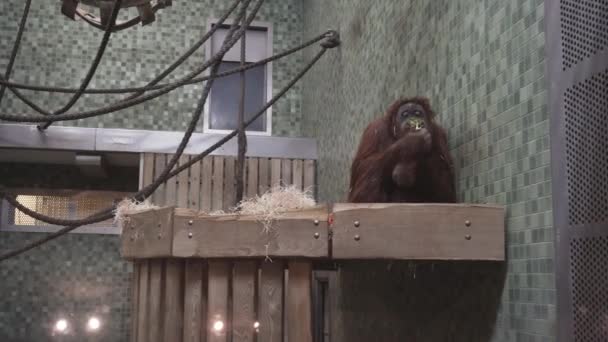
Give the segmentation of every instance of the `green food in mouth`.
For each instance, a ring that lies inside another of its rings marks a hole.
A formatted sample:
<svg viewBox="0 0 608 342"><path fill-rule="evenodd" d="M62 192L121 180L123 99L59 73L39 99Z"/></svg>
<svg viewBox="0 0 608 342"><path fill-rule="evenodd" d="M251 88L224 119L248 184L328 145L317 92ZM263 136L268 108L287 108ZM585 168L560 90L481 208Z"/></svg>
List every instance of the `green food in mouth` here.
<svg viewBox="0 0 608 342"><path fill-rule="evenodd" d="M425 127L425 122L423 118L415 117L411 117L406 120L406 125L413 129L413 130L417 131Z"/></svg>

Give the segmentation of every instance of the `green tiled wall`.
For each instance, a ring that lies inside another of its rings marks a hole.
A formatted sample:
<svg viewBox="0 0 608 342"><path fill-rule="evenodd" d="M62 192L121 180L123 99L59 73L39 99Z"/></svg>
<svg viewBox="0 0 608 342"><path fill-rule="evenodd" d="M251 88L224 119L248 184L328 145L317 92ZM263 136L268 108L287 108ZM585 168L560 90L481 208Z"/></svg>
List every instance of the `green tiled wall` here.
<svg viewBox="0 0 608 342"><path fill-rule="evenodd" d="M326 201L340 201L346 198L350 165L362 131L370 120L381 115L389 104L399 96L423 95L429 97L441 123L448 129L449 143L456 163L459 201L507 204L507 239L508 269L493 341L554 341L555 309L555 291L553 261L553 238L549 157L549 134L544 63L545 56L544 9L543 0L421 0L337 1L305 0L304 5L304 37L320 28L339 28L343 42L338 51L332 51L312 70L303 83L303 134L318 138L320 158L318 175L320 199ZM409 296L405 288L402 296Z"/></svg>
<svg viewBox="0 0 608 342"><path fill-rule="evenodd" d="M187 50L205 31L208 18L219 18L233 1L191 1L181 0L173 2L173 6L158 13L156 22L144 27L138 26L117 33L111 38L106 54L90 87L121 87L144 84L155 76ZM99 45L103 32L93 28L82 22L73 22L60 13L60 1L40 1L33 1L21 48L13 73L12 80L26 83L70 87L77 87L86 73ZM58 123L69 126L125 128L183 131L196 105L202 86L196 85L183 88L136 107L123 110L101 117ZM273 22L273 48L275 53L297 45L301 40L301 0L266 0L255 20ZM273 135L284 136L300 136L300 114L301 88L299 84L273 107ZM4 74L23 8L23 1L17 0L0 1L0 68ZM273 63L273 86L275 90L281 88L292 78L301 62L301 54L296 54ZM58 109L67 102L70 94L26 93L44 108ZM119 99L122 95L87 95L74 107L74 111L101 107ZM0 108L1 112L28 113L34 112L7 91ZM203 49L199 49L169 80L185 75L203 60Z"/></svg>

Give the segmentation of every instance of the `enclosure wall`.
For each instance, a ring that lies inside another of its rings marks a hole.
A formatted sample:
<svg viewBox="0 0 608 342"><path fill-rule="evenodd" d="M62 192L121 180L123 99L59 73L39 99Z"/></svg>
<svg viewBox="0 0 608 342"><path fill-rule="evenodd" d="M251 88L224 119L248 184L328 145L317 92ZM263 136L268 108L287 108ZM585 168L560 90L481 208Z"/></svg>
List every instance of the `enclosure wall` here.
<svg viewBox="0 0 608 342"><path fill-rule="evenodd" d="M114 88L143 85L161 72L198 40L207 29L208 19L221 17L233 2L205 0L201 1L179 0L157 13L156 21L144 27L137 25L112 36L105 55L89 88ZM103 32L80 21L74 22L60 13L60 1L33 1L22 43L12 75L11 80L36 85L68 87L77 87L85 75L100 44ZM58 125L74 126L168 130L184 130L200 96L202 85L195 85L182 88L141 105L100 117L60 123ZM298 45L301 40L301 0L266 0L255 19L271 23L273 31L273 52L277 53ZM286 136L300 136L300 119L301 86L299 84L272 107L273 135ZM20 0L6 0L0 2L0 67L3 75L7 64L23 10L24 2ZM282 89L297 72L301 64L301 54L298 53L273 63L273 89ZM53 110L61 108L70 98L69 94L46 94L26 91L27 95L43 108ZM97 108L124 97L124 95L90 95L82 98L72 110L76 111ZM31 114L35 112L7 91L0 107L3 112ZM203 62L204 54L202 48L166 80L172 80L185 75ZM130 11L131 17L137 12Z"/></svg>
<svg viewBox="0 0 608 342"><path fill-rule="evenodd" d="M463 202L487 202L507 205L508 272L504 284L496 279L495 290L502 293L497 321L491 321L475 303L475 294L463 300L462 315L456 310L427 328L402 324L406 320L423 321L424 315L412 315L412 306L421 300L428 301L427 309L446 298L434 296L433 291L450 292L449 287L466 286L450 275L435 277L429 267L427 279L419 267L417 275L401 264L388 270L386 264L376 263L363 267L346 265L342 270L341 326L346 341L368 340L399 341L413 333L410 329L422 329L421 336L430 330L454 329L452 335L459 341L488 341L481 336L466 338L466 326L481 332L487 324L493 330L493 341L555 341L555 295L549 140L545 70L544 3L540 0L431 0L333 1L305 0L304 5L304 36L309 35L320 27L337 27L344 42L337 52L331 54L312 70L303 83L303 133L318 139L320 157L318 172L320 199L326 201L344 200L348 187L350 165L362 132L368 122L382 114L396 97L420 95L429 97L441 123L448 129L449 144L455 160L459 200ZM450 284L439 287L432 281ZM468 315L463 312L482 312Z"/></svg>

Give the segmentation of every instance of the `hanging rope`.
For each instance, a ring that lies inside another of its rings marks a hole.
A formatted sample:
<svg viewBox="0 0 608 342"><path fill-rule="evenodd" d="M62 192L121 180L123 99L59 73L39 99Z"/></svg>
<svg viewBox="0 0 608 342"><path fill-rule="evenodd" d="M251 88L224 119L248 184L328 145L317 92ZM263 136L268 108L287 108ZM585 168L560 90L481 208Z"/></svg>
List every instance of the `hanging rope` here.
<svg viewBox="0 0 608 342"><path fill-rule="evenodd" d="M217 74L217 78L223 77L249 70L256 67L269 63L287 56L310 46L322 40L327 37L329 33L323 33L308 41L295 47L273 56L263 59L259 61L247 64L243 67L234 68ZM98 88L100 89L90 88L85 90L84 94L121 94L137 92L144 92L154 90L158 90L176 84L176 82L169 82L171 83L159 84L151 86L130 87L122 88ZM74 93L78 91L78 88L55 87L32 85L3 80L0 76L0 84L9 88L9 90L24 89L22 90L49 92L56 93ZM211 76L195 77L184 84L189 85L203 82L209 80Z"/></svg>
<svg viewBox="0 0 608 342"><path fill-rule="evenodd" d="M237 121L238 133L238 153L236 167L236 196L234 205L235 205L242 201L244 190L244 180L245 174L244 170L245 166L245 157L247 146L244 123L245 99L245 93L246 89L245 82L245 71L241 71L240 76L240 96ZM241 68L245 65L246 49L246 34L241 39L240 64Z"/></svg>
<svg viewBox="0 0 608 342"><path fill-rule="evenodd" d="M31 0L27 0L25 4L24 10L19 26L17 34L6 70L3 78L9 80L20 45L27 20L29 13L31 2ZM6 85L2 85L0 88L0 104L3 98L6 87Z"/></svg>
<svg viewBox="0 0 608 342"><path fill-rule="evenodd" d="M204 63L188 75L173 84L155 92L130 100L121 101L107 107L78 113L71 113L56 115L52 117L34 115L4 114L0 114L0 120L15 122L47 122L64 121L82 119L106 114L136 105L158 97L167 93L184 85L191 80L197 75L203 72L218 60L216 55ZM243 34L243 30L239 30L237 34L230 38L228 45L222 55L237 42ZM258 0L252 14L256 14L264 0ZM255 16L251 14L247 20L248 26ZM248 2L251 0L244 0Z"/></svg>
<svg viewBox="0 0 608 342"><path fill-rule="evenodd" d="M51 118L35 117L37 121L20 121L24 122L49 122L69 120L73 117L78 117L84 114L99 113L94 116L106 114L108 109L117 107L126 108L159 96L184 85L195 83L194 78L211 66L210 75L204 79L206 83L196 109L185 133L175 153L162 172L153 182L136 193L131 197L137 201L142 201L151 195L160 185L199 161L236 136L257 119L271 106L287 92L322 56L328 48L333 48L339 44L339 37L335 31L328 31L327 33L286 52L249 65L244 65L244 56L241 56L241 67L224 73L226 75L238 72L242 73L251 68L288 55L325 38L325 41L321 43L322 49L296 76L293 80L282 89L261 109L248 120L244 122L244 92L242 92L242 108L239 112L240 120L239 129L234 130L204 151L172 171L183 152L200 118L214 80L221 76L217 73L220 62L227 51L242 37L242 54L244 54L245 46L244 34L260 8L264 0L258 0L250 16L246 16L246 10L251 0L243 0L242 7L223 42L219 51L206 62L187 76L177 81L162 86L155 84L170 73L196 50L194 46L181 58L147 85L137 90L142 92L149 91L148 87L159 87L157 92L135 99L139 94L135 94L130 98L111 106L93 111L78 113L56 115ZM16 196L0 189L0 197L4 198L17 209L38 220L56 225L64 225L65 227L54 233L20 248L0 255L0 261L13 257L39 246L67 233L81 226L108 220L113 216L114 206L104 209L86 218L73 220L58 219L41 214L23 206L16 200ZM82 86L75 91L69 90L79 97L86 92L86 86ZM10 121L7 117L15 118L15 115L0 115L0 119ZM29 7L25 12L21 22L23 27L29 11ZM245 149L239 143L239 155ZM121 0L117 0L114 5L119 7ZM240 86L244 88L244 76ZM242 23L241 27L237 29L238 22ZM10 78L10 70L5 78ZM3 85L10 85L10 81ZM115 21L115 16L110 22Z"/></svg>
<svg viewBox="0 0 608 342"><path fill-rule="evenodd" d="M301 79L324 54L329 49L324 46L307 65L282 89L262 108L248 120L243 124L247 127L263 114L264 112L278 100ZM31 242L20 248L4 253L0 255L0 262L19 255L61 236L66 234L78 228L81 225L67 225L63 229L41 239ZM187 169L207 156L237 135L238 130L234 130L204 151L178 167L167 175L163 180L163 182L175 176L181 172ZM112 217L112 213L106 214L108 210L113 211L113 207L99 212L99 216L94 215L86 219L86 224L90 224L100 222L108 219ZM142 190L132 197L139 201L150 195L141 198L147 191ZM12 198L5 193L0 192L0 196L8 200ZM48 218L36 213L38 218ZM45 219L40 221L46 222Z"/></svg>

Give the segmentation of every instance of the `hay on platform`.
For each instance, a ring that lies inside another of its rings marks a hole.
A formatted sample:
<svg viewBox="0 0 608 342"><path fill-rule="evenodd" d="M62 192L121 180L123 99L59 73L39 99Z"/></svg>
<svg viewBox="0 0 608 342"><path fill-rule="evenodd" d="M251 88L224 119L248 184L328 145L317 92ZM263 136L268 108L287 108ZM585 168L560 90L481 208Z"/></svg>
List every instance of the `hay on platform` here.
<svg viewBox="0 0 608 342"><path fill-rule="evenodd" d="M131 198L126 198L119 202L114 211L114 222L117 226L121 227L128 222L128 215L130 215L148 210L161 208L155 205L154 205L148 200L142 201L144 202L139 202Z"/></svg>
<svg viewBox="0 0 608 342"><path fill-rule="evenodd" d="M241 201L234 210L236 212L242 215L250 215L259 217L259 221L263 224L266 234L271 230L273 221L280 218L284 212L309 208L316 206L316 202L313 198L310 190L303 191L293 186L276 186L263 194L252 198Z"/></svg>

